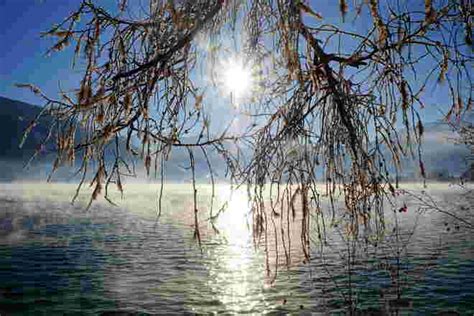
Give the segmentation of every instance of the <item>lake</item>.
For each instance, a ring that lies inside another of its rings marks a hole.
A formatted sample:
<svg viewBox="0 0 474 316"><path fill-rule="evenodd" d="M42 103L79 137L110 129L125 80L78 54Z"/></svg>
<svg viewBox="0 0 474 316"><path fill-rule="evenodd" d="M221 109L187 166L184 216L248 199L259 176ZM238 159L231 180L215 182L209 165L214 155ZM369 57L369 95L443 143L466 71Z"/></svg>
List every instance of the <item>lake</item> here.
<svg viewBox="0 0 474 316"><path fill-rule="evenodd" d="M218 234L208 223L211 188L203 185L198 187L202 245L201 249L193 237L194 217L190 185L170 183L164 192L161 218L156 217L159 187L155 184L131 184L125 188L124 199L117 191L112 194L117 207L98 200L87 212L84 207L90 191L83 192L74 206L70 202L75 188L74 184L15 183L0 185L0 314L126 314L206 314L213 313L236 314L269 314L292 313L318 315L345 313L349 297L359 314L436 314L441 312L465 315L474 314L474 245L472 230L465 224L446 214L427 208L419 209L416 200L407 195L398 197L395 206L386 207L387 234L379 244L360 245L352 257L349 271L347 254L348 246L340 227L332 227L323 243L314 238L310 251L311 260L307 262L301 250L297 224L292 229L292 242L276 244L270 242L268 247L255 247L249 226L250 216L246 193L239 190L231 194L228 186L220 185L216 188L214 215L225 200L229 207L214 221ZM423 193L420 185L406 185L411 191L431 197L439 207L473 223L474 196L468 188L433 182ZM392 212L407 203L407 212ZM292 253L288 260L281 247ZM276 229L273 238L277 240L282 237ZM395 223L400 227L397 231L389 230Z"/></svg>

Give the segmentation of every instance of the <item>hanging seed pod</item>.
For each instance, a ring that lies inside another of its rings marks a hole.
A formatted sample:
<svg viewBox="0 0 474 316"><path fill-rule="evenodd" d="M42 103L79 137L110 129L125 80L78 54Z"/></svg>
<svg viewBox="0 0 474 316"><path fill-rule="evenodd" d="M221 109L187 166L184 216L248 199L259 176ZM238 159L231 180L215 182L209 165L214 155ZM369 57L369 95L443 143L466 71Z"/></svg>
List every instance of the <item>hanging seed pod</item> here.
<svg viewBox="0 0 474 316"><path fill-rule="evenodd" d="M400 53L404 45L404 41L406 36L406 30L401 26L400 25L397 29L398 42L397 46L397 49Z"/></svg>
<svg viewBox="0 0 474 316"><path fill-rule="evenodd" d="M148 176L150 172L151 161L151 159L150 155L147 155L145 159L145 166L147 173Z"/></svg>
<svg viewBox="0 0 474 316"><path fill-rule="evenodd" d="M71 167L72 166L74 165L75 157L75 151L74 146L70 146L67 153L67 159L70 163Z"/></svg>
<svg viewBox="0 0 474 316"><path fill-rule="evenodd" d="M100 22L98 18L96 18L95 21L95 26L94 39L96 42L99 38L100 32Z"/></svg>
<svg viewBox="0 0 474 316"><path fill-rule="evenodd" d="M105 86L102 84L97 91L93 97L93 101L95 102L100 101L102 100L105 94Z"/></svg>
<svg viewBox="0 0 474 316"><path fill-rule="evenodd" d="M64 149L64 144L62 140L62 136L59 135L57 138L57 142L56 142L57 144L56 145L58 149L58 151L62 151L63 147Z"/></svg>
<svg viewBox="0 0 474 316"><path fill-rule="evenodd" d="M442 83L445 81L449 63L449 51L445 50L444 49L443 56L443 60L440 67L440 73L438 78L438 82L441 83Z"/></svg>
<svg viewBox="0 0 474 316"><path fill-rule="evenodd" d="M148 111L148 107L145 103L145 105L141 107L141 113L144 119L144 120L148 120L149 118Z"/></svg>
<svg viewBox="0 0 474 316"><path fill-rule="evenodd" d="M199 111L201 109L202 105L203 95L201 94L202 95L197 95L195 98L195 103L194 105L196 110Z"/></svg>
<svg viewBox="0 0 474 316"><path fill-rule="evenodd" d="M472 48L470 49L472 50L474 49L472 37L472 23L468 22L466 22L465 25L465 43Z"/></svg>
<svg viewBox="0 0 474 316"><path fill-rule="evenodd" d="M125 46L123 41L121 37L120 36L118 43L118 49L121 62L124 64L126 63L126 55Z"/></svg>
<svg viewBox="0 0 474 316"><path fill-rule="evenodd" d="M125 111L127 115L130 113L132 100L130 93L126 92L128 93L124 96L124 100L123 102Z"/></svg>
<svg viewBox="0 0 474 316"><path fill-rule="evenodd" d="M417 125L416 125L420 138L423 135L424 131L424 127L421 121L422 120L418 120Z"/></svg>
<svg viewBox="0 0 474 316"><path fill-rule="evenodd" d="M104 142L107 142L113 135L113 127L111 125L107 125L103 130L103 134Z"/></svg>
<svg viewBox="0 0 474 316"><path fill-rule="evenodd" d="M102 189L102 185L101 182L97 181L95 188L92 194L92 200L96 200L101 193Z"/></svg>
<svg viewBox="0 0 474 316"><path fill-rule="evenodd" d="M408 109L409 105L409 96L408 91L407 84L405 80L402 80L399 86L399 90L402 98L402 108L405 112Z"/></svg>
<svg viewBox="0 0 474 316"><path fill-rule="evenodd" d="M425 24L429 24L433 23L436 19L436 13L432 5L432 0L425 0Z"/></svg>
<svg viewBox="0 0 474 316"><path fill-rule="evenodd" d="M102 124L104 121L104 116L105 118L103 107L102 109L102 105L99 110L99 112L96 118L97 123Z"/></svg>
<svg viewBox="0 0 474 316"><path fill-rule="evenodd" d="M379 46L384 46L388 37L388 31L386 26L383 22L379 14L378 9L378 0L370 0L369 3L370 12L376 26L378 33L378 38L377 43L378 41Z"/></svg>
<svg viewBox="0 0 474 316"><path fill-rule="evenodd" d="M91 93L91 89L89 85L87 83L83 82L81 85L80 89L77 96L79 106L88 106L90 102Z"/></svg>
<svg viewBox="0 0 474 316"><path fill-rule="evenodd" d="M459 117L460 117L464 107L463 101L460 95L457 96L456 109L456 116Z"/></svg>
<svg viewBox="0 0 474 316"><path fill-rule="evenodd" d="M121 180L119 176L118 175L116 183L117 189L121 192L119 193L123 194L123 188Z"/></svg>
<svg viewBox="0 0 474 316"><path fill-rule="evenodd" d="M340 0L339 3L339 8L341 15L343 19L344 20L348 10L348 6L345 0Z"/></svg>

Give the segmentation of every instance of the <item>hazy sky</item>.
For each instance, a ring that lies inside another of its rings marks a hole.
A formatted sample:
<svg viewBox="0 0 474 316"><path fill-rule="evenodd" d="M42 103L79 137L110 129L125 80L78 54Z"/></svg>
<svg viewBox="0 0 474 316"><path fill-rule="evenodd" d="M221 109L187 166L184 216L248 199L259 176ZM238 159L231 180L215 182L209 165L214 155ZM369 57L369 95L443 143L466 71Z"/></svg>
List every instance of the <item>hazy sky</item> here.
<svg viewBox="0 0 474 316"><path fill-rule="evenodd" d="M0 0L0 41L1 45L0 54L0 95L36 104L41 103L38 98L24 90L15 87L13 83L33 83L37 85L47 93L54 95L58 90L59 80L64 89L71 88L73 83L77 82L78 72L71 70L71 49L67 49L63 52L49 57L45 56L45 52L53 42L54 38L41 38L40 33L47 30L52 24L60 21L69 13L79 6L80 0ZM425 98L429 106L420 112L428 120L433 120L439 116L439 109L448 102L447 95L442 87L427 91ZM340 16L337 10L337 5L326 6L327 3L335 2L335 0L319 0L316 7L323 14L324 18L333 21L340 21ZM96 2L104 5L116 2L113 0L101 0ZM371 21L361 21L359 25L367 24ZM346 24L351 27L350 22Z"/></svg>

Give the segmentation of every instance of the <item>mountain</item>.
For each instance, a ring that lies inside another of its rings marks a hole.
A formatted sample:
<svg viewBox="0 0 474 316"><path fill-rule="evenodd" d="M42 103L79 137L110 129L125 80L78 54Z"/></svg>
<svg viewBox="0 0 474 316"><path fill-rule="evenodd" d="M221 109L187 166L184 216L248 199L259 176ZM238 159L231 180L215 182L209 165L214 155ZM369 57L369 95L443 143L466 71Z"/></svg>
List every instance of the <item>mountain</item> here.
<svg viewBox="0 0 474 316"><path fill-rule="evenodd" d="M46 118L41 118L39 124L32 129L30 135L26 139L22 148L18 148L24 135L22 134L32 120L41 112L41 108L30 104L0 96L0 181L9 181L28 178L29 179L46 179L48 173L51 168L52 155L47 153L53 149L52 143L43 148L35 163L29 168L24 168L30 158L39 147L43 138L47 135L51 120Z"/></svg>
<svg viewBox="0 0 474 316"><path fill-rule="evenodd" d="M41 153L28 169L23 168L38 147L41 141L47 134L51 119L45 117L41 119L39 124L35 126L25 142L22 149L18 147L21 141L23 132L28 125L41 111L40 107L0 96L0 181L9 181L21 179L30 179L45 180L50 171L54 157L54 143L49 144L42 149ZM453 127L442 120L425 124L422 148L422 156L428 178L441 179L459 177L472 169L470 158L472 154L466 145L456 143L457 135ZM189 156L186 148L172 148L169 161L167 161L165 170L166 180L177 182L190 181ZM402 168L401 179L416 179L421 177L417 159L406 157L401 160ZM195 155L196 179L206 181L209 177L209 172L207 164L201 150L197 149L193 151ZM215 151L209 150L208 156L215 172L215 179L224 180L225 162ZM65 181L73 181L78 178L73 176L74 168L60 168L54 179ZM142 158L138 157L134 158L139 181L145 180L154 181L154 176L146 177ZM459 124L474 124L474 113L467 113ZM125 141L120 141L121 152L124 152ZM113 155L109 153L106 159L112 159ZM399 135L405 135L402 130ZM190 138L188 142L194 142Z"/></svg>
<svg viewBox="0 0 474 316"><path fill-rule="evenodd" d="M424 165L427 178L431 179L444 180L462 177L471 167L473 152L464 144L458 143L459 136L455 130L462 125L474 123L474 116L472 112L464 116L463 119L453 124L449 124L445 121L441 120L425 124L421 147L422 151L422 160ZM419 162L417 158L404 157L401 161L402 170L400 176L403 179L421 179ZM404 130L400 134L402 138L407 134Z"/></svg>
<svg viewBox="0 0 474 316"><path fill-rule="evenodd" d="M0 181L27 180L45 180L51 170L55 155L54 141L52 141L42 147L40 153L27 168L23 168L27 163L48 133L48 128L51 124L51 118L42 117L37 125L32 130L21 148L19 148L25 130L30 123L41 111L41 107L0 96ZM176 181L188 181L192 178L189 168L189 157L186 148L181 147L172 149L169 160L166 164L165 174L167 180ZM209 175L208 166L200 150L194 150L195 155L196 179L207 179ZM138 181L154 180L154 176L147 177L143 161L139 156L135 157L127 156L135 163ZM52 179L63 181L74 181L78 179L74 174L75 168L65 167L59 169ZM215 177L223 178L224 163L215 152L209 152L209 158L215 170L221 170ZM119 142L120 152L125 153L125 140L121 138ZM113 153L110 149L106 154L106 160L114 159ZM151 174L155 173L152 162ZM136 151L141 152L137 145ZM186 141L192 142L194 140L188 139Z"/></svg>
<svg viewBox="0 0 474 316"><path fill-rule="evenodd" d="M41 108L30 104L19 101L9 99L4 97L0 97L0 135L2 135L0 145L0 158L8 160L24 160L29 158L40 144L42 138L46 136L48 131L47 129L50 124L50 120L46 118L41 118L40 123L32 129L30 135L26 139L22 148L19 148L24 131L32 120L41 112Z"/></svg>

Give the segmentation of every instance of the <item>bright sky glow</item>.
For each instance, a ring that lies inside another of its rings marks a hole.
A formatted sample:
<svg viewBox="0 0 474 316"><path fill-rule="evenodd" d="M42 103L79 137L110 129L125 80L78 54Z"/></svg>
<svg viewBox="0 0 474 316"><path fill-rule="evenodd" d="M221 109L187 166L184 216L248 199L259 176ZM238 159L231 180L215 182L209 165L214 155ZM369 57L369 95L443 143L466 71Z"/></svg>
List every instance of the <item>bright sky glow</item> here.
<svg viewBox="0 0 474 316"><path fill-rule="evenodd" d="M81 79L78 71L71 71L70 67L73 49L68 49L51 57L45 57L45 52L53 43L53 39L40 37L39 34L50 28L52 24L57 23L71 12L78 7L77 1L34 1L2 0L0 4L0 28L5 31L0 33L0 42L8 43L8 47L0 52L1 65L0 70L0 95L38 105L42 103L38 97L14 86L14 83L36 83L48 96L58 96L58 81L61 81L61 88L65 90L76 88ZM232 93L234 100L241 101L254 93L257 79L245 72L254 66L241 67L246 71L235 71L240 77L254 79L249 81L232 79L238 77L231 75L237 67L225 67L235 65L243 65L242 60L247 62L246 58L237 59L234 54L233 61L219 65L219 72L212 74L221 81L229 77L229 84L219 82L219 89L228 96ZM363 10L360 18L355 21L351 15L356 13L352 11L348 12L348 17L343 21L340 14L338 5L332 5L334 1L322 0L316 8L327 22L348 31L354 31L365 33L370 25L371 18L368 10ZM423 96L426 107L419 113L429 121L440 119L440 110L445 113L451 101L449 97L449 85L439 85L434 79L434 84L428 87ZM100 5L112 11L117 9L117 0L101 0ZM219 38L216 42L220 45L224 43L232 43L232 36L238 37L240 33L236 34L226 34L226 38ZM138 12L140 8L139 1L130 3L132 12ZM403 1L414 5L418 9L423 10L423 2L409 1ZM428 71L432 69L430 63L421 66L421 71ZM314 23L311 16L305 14L304 19L309 24ZM332 52L337 51L338 46L331 46L328 51ZM346 42L341 46L346 47L355 44ZM228 47L227 54L233 45L223 45ZM238 85L230 83L238 80ZM226 73L230 74L225 76L220 72Z"/></svg>
<svg viewBox="0 0 474 316"><path fill-rule="evenodd" d="M224 93L230 94L232 98L238 99L242 99L246 96L250 95L252 89L253 81L251 67L245 64L242 60L238 58L234 58L229 60L223 64L223 83Z"/></svg>

